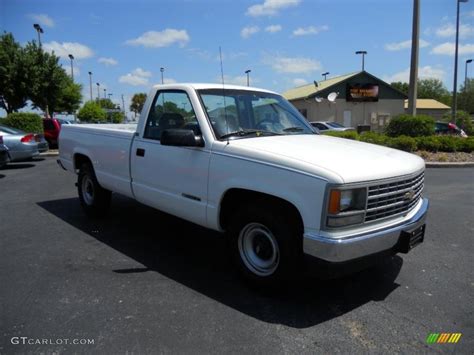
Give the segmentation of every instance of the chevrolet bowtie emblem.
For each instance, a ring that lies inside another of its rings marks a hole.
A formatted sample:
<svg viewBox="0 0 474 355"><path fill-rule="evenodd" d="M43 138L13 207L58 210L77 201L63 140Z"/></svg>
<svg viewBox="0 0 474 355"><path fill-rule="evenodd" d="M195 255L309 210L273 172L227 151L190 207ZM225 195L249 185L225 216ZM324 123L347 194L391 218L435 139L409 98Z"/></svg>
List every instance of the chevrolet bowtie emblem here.
<svg viewBox="0 0 474 355"><path fill-rule="evenodd" d="M404 199L406 200L410 200L410 201L414 198L415 194L415 191L412 190L407 192L404 195Z"/></svg>

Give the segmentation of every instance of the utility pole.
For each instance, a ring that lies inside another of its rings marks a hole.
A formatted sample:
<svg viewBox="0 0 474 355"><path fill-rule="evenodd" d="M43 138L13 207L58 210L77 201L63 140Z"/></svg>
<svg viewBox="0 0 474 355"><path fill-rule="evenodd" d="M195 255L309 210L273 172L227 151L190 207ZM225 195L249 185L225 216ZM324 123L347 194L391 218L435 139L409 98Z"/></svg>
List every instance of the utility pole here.
<svg viewBox="0 0 474 355"><path fill-rule="evenodd" d="M90 71L87 73L89 74L90 86L90 101L93 101L92 85L92 72Z"/></svg>
<svg viewBox="0 0 474 355"><path fill-rule="evenodd" d="M408 104L408 114L415 116L416 114L417 86L418 74L419 45L419 26L420 12L419 14L420 0L413 0L413 13L412 36L411 63L410 72L410 76Z"/></svg>
<svg viewBox="0 0 474 355"><path fill-rule="evenodd" d="M245 71L245 73L247 77L247 87L249 87L249 82L250 84L249 79L249 73L252 71L249 69Z"/></svg>
<svg viewBox="0 0 474 355"><path fill-rule="evenodd" d="M458 58L458 54L459 32L459 22L460 4L461 2L465 3L469 1L467 0L457 0L457 7L456 30L455 53L454 73L453 94L452 112L452 116L451 120L454 124L456 120L457 102L457 78Z"/></svg>

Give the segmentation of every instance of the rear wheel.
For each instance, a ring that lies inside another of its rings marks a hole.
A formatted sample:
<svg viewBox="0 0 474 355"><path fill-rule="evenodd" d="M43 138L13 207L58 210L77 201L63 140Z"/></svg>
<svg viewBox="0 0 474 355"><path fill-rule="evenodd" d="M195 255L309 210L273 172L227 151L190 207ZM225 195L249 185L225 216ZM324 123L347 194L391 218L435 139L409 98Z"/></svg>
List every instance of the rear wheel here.
<svg viewBox="0 0 474 355"><path fill-rule="evenodd" d="M111 192L101 187L96 178L92 165L89 163L84 163L81 167L79 172L77 185L80 202L83 209L88 216L95 217L101 217L106 215L110 206L111 196Z"/></svg>
<svg viewBox="0 0 474 355"><path fill-rule="evenodd" d="M234 261L242 275L246 280L257 286L271 287L293 279L297 276L298 267L302 259L302 238L297 225L287 213L281 208L262 205L253 205L251 206L243 206L233 217L229 227L231 245Z"/></svg>

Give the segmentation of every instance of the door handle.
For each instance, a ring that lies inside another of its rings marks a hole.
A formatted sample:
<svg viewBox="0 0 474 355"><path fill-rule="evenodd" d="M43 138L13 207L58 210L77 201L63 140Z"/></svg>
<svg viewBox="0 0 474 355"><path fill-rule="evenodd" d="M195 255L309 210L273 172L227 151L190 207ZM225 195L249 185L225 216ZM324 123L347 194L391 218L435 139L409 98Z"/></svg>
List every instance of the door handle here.
<svg viewBox="0 0 474 355"><path fill-rule="evenodd" d="M145 155L145 149L139 148L137 148L136 153L136 155L140 157L144 157Z"/></svg>

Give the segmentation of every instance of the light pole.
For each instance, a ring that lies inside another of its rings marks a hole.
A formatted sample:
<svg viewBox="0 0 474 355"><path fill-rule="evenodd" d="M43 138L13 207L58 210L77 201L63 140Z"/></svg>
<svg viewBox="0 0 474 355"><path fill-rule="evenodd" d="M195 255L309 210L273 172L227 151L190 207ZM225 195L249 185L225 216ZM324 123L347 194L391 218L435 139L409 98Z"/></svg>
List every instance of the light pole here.
<svg viewBox="0 0 474 355"><path fill-rule="evenodd" d="M96 84L97 86L97 92L98 94L97 98L97 102L101 101L100 100L100 83L97 82Z"/></svg>
<svg viewBox="0 0 474 355"><path fill-rule="evenodd" d="M324 72L326 73L323 73L320 75L324 76L324 80L326 80L327 75L331 74L328 72Z"/></svg>
<svg viewBox="0 0 474 355"><path fill-rule="evenodd" d="M108 99L111 100L111 95L112 97L113 93L108 93Z"/></svg>
<svg viewBox="0 0 474 355"><path fill-rule="evenodd" d="M165 68L163 67L160 68L161 76L161 83L164 84L164 74Z"/></svg>
<svg viewBox="0 0 474 355"><path fill-rule="evenodd" d="M472 59L468 59L467 61L466 59L465 66L465 75L464 86L464 90L467 91L467 78L468 64L472 62L474 60Z"/></svg>
<svg viewBox="0 0 474 355"><path fill-rule="evenodd" d="M455 53L454 73L453 94L452 117L452 122L455 123L457 107L457 74L458 58L458 54L459 32L459 20L460 4L461 2L465 3L469 1L467 0L457 0L457 7L456 30Z"/></svg>
<svg viewBox="0 0 474 355"><path fill-rule="evenodd" d="M418 76L419 43L419 35L420 13L419 9L420 7L420 0L413 0L413 11L412 34L411 63L410 66L410 78L408 98L408 114L415 116L416 114L417 90Z"/></svg>
<svg viewBox="0 0 474 355"><path fill-rule="evenodd" d="M34 24L33 26L36 31L37 31L38 39L39 46L41 47L42 43L41 45L41 38L40 34L44 33L44 32L40 25L38 24Z"/></svg>
<svg viewBox="0 0 474 355"><path fill-rule="evenodd" d="M249 88L249 83L250 83L249 79L249 75L251 71L250 69L249 69L245 71L245 73L247 77L247 85Z"/></svg>
<svg viewBox="0 0 474 355"><path fill-rule="evenodd" d="M362 71L366 70L365 69L365 56L367 53L367 51L356 51L355 54L357 55L361 54L362 56Z"/></svg>
<svg viewBox="0 0 474 355"><path fill-rule="evenodd" d="M104 99L107 99L106 88L103 89L104 93Z"/></svg>
<svg viewBox="0 0 474 355"><path fill-rule="evenodd" d="M73 64L74 56L71 54L69 54L68 57L70 58L71 64L71 76L73 83L74 81L74 77Z"/></svg>
<svg viewBox="0 0 474 355"><path fill-rule="evenodd" d="M90 86L90 101L93 101L92 86L92 72L90 71L87 73L89 74Z"/></svg>

